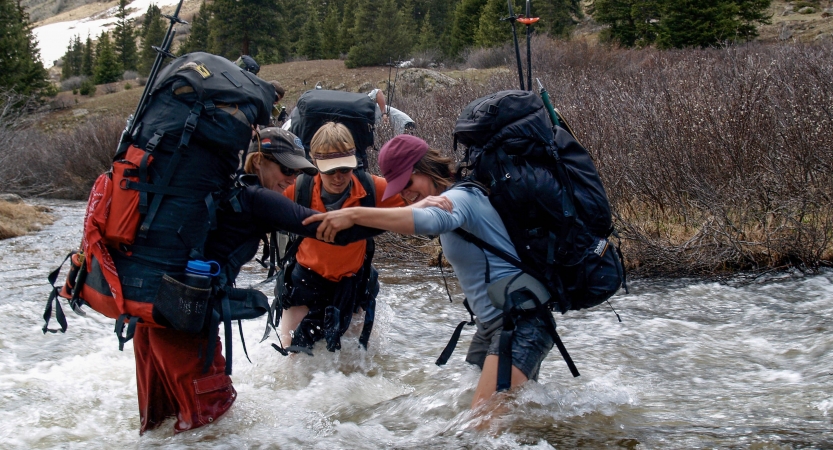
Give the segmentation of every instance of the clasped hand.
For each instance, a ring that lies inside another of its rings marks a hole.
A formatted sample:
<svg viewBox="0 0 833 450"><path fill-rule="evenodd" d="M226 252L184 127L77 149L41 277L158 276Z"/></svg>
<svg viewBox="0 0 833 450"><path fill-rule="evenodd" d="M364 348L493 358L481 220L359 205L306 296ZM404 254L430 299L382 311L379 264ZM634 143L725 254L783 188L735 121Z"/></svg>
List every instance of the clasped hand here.
<svg viewBox="0 0 833 450"><path fill-rule="evenodd" d="M303 225L307 225L314 222L321 222L317 230L316 239L326 242L334 242L336 234L341 231L351 227L357 224L358 211L362 210L366 212L366 216L372 215L376 212L381 213L384 211L373 208L345 208L324 213L315 214L307 218L303 221ZM451 212L453 208L451 200L446 197L440 196L430 196L406 208L401 208L404 214L412 214L409 208L419 208L436 207ZM374 226L377 228L385 229L385 226ZM359 225L370 225L359 221Z"/></svg>

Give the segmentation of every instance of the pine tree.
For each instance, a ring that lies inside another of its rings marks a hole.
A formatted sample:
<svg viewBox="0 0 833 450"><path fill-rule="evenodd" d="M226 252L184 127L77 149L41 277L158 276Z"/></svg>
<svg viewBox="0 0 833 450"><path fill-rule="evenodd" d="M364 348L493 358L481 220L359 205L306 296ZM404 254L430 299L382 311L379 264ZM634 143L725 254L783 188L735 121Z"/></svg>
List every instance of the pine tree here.
<svg viewBox="0 0 833 450"><path fill-rule="evenodd" d="M136 43L136 35L133 20L128 18L128 12L126 9L129 0L119 0L119 5L116 14L117 21L113 31L113 46L120 63L124 70L137 70L138 66L138 53Z"/></svg>
<svg viewBox="0 0 833 450"><path fill-rule="evenodd" d="M412 20L406 19L405 14L402 10L398 10L394 0L382 0L381 5L376 2L370 1L360 4L356 19L356 26L354 36L356 44L350 50L345 64L349 67L354 67L385 64L391 59L405 58L409 56L415 40Z"/></svg>
<svg viewBox="0 0 833 450"><path fill-rule="evenodd" d="M189 36L180 48L178 53L183 54L198 51L209 51L209 26L210 14L205 1L203 1L198 12L191 21L191 28Z"/></svg>
<svg viewBox="0 0 833 450"><path fill-rule="evenodd" d="M282 24L278 0L215 0L211 5L211 18L209 22L210 34L209 40L211 52L219 54L234 60L242 54L248 54L255 58L262 64L274 61L268 61L262 57L258 58L259 52L271 56L278 54L272 50L283 45L280 41L283 37Z"/></svg>
<svg viewBox="0 0 833 450"><path fill-rule="evenodd" d="M482 9L477 30L474 36L474 44L483 47L493 47L501 45L511 39L511 24L507 21L500 20L508 16L508 6L506 0L488 0ZM516 0L513 4L515 15L523 12L518 9L519 4ZM517 23L516 25L520 37L522 32L523 26Z"/></svg>
<svg viewBox="0 0 833 450"><path fill-rule="evenodd" d="M0 89L12 89L21 94L27 95L40 93L50 85L47 81L47 72L40 60L40 53L37 47L37 42L34 37L28 15L20 3L16 3L12 0L0 0Z"/></svg>
<svg viewBox="0 0 833 450"><path fill-rule="evenodd" d="M72 75L77 76L81 75L81 68L83 57L84 48L79 35L75 35L73 39L72 46L72 53L71 57L72 61L71 68L72 66Z"/></svg>
<svg viewBox="0 0 833 450"><path fill-rule="evenodd" d="M654 44L662 48L678 48L696 46L703 47L717 45L727 42L747 40L757 36L757 24L769 23L770 17L766 12L772 0L596 0L591 12L596 21L610 26L601 36L607 40L615 41L625 46L642 46Z"/></svg>
<svg viewBox="0 0 833 450"><path fill-rule="evenodd" d="M567 37L570 31L575 25L578 19L583 18L583 13L580 0L537 0L531 3L533 17L538 17L541 19L534 27L536 30L545 32L551 36L556 37ZM519 13L525 13L525 4L522 9L518 10Z"/></svg>
<svg viewBox="0 0 833 450"><path fill-rule="evenodd" d="M427 51L433 49L438 48L438 40L431 24L431 16L430 11L425 14L420 30L417 44L414 50L421 51Z"/></svg>
<svg viewBox="0 0 833 450"><path fill-rule="evenodd" d="M322 39L322 54L323 58L330 59L338 58L340 53L338 40L339 34L340 13L336 2L330 2L322 26L322 31L321 35Z"/></svg>
<svg viewBox="0 0 833 450"><path fill-rule="evenodd" d="M352 46L355 44L354 33L356 26L356 18L357 0L346 0L344 7L344 11L338 31L339 53L342 54L347 54Z"/></svg>
<svg viewBox="0 0 833 450"><path fill-rule="evenodd" d="M479 26L481 13L486 4L487 0L462 0L456 7L451 28L450 42L451 46L451 52L454 56L458 54L464 49L475 45L475 35Z"/></svg>
<svg viewBox="0 0 833 450"><path fill-rule="evenodd" d="M73 75L73 71L72 62L73 58L72 51L72 42L71 40L67 47L67 49L62 59L63 63L61 69L61 80L65 80L71 78Z"/></svg>
<svg viewBox="0 0 833 450"><path fill-rule="evenodd" d="M93 42L89 34L88 35L84 48L84 53L82 59L81 71L81 75L89 77L94 75L94 51Z"/></svg>
<svg viewBox="0 0 833 450"><path fill-rule="evenodd" d="M302 31L299 52L303 56L311 60L320 59L323 57L323 53L322 34L318 24L319 21L316 13L313 11L307 15L307 20Z"/></svg>
<svg viewBox="0 0 833 450"><path fill-rule="evenodd" d="M656 44L661 48L680 48L693 46L704 47L719 45L728 42L747 40L757 35L757 30L753 23L768 23L769 16L765 14L770 2L766 1L691 0L670 1L666 0Z"/></svg>
<svg viewBox="0 0 833 450"><path fill-rule="evenodd" d="M161 46L165 37L166 31L166 25L164 20L161 16L161 12L156 5L151 4L148 8L143 21L143 25L141 33L142 41L142 45L138 67L139 71L143 76L147 76L152 68L157 55L157 52L151 47L156 46Z"/></svg>
<svg viewBox="0 0 833 450"><path fill-rule="evenodd" d="M99 38L96 48L95 81L96 84L105 84L114 82L119 80L123 71L107 32L103 31Z"/></svg>

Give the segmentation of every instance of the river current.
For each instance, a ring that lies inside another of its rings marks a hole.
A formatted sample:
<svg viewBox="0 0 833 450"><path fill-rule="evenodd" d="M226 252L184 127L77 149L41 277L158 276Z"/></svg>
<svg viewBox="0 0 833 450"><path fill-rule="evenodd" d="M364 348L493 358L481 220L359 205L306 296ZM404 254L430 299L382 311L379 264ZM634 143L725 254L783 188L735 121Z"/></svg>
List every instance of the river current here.
<svg viewBox="0 0 833 450"><path fill-rule="evenodd" d="M468 326L450 362L441 368L433 364L458 322L467 318L454 277L448 279L455 302L449 303L439 271L407 263L380 266L382 288L378 301L376 325L367 351L358 348L358 327L352 327L343 340L343 351L330 353L320 344L312 356L283 357L270 347L276 336L259 344L266 320L244 321L243 330L251 363L247 361L235 326L233 381L239 395L234 407L215 424L174 436L172 421L140 437L132 344L119 352L112 321L92 311L82 318L65 306L69 327L65 334L41 333L43 308L50 289L45 277L80 241L83 203L46 200L58 220L38 233L0 242L0 379L0 448L246 448L362 449L461 448L750 448L754 449L833 448L833 270L809 277L790 272L752 281L719 283L684 280L636 280L611 300L623 322L606 305L557 317L558 331L582 375L573 379L556 349L544 361L539 380L501 398L502 412L494 417L472 414L469 407L479 372L463 361L472 330ZM237 282L243 287L261 282L266 275L258 265L248 265ZM261 287L271 298L271 286Z"/></svg>

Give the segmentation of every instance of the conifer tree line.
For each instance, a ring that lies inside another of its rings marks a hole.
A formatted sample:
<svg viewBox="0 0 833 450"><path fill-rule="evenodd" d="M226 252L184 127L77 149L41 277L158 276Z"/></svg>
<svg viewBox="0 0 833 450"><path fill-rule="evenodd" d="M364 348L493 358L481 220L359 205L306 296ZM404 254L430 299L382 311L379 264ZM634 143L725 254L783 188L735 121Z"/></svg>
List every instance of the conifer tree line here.
<svg viewBox="0 0 833 450"><path fill-rule="evenodd" d="M82 42L81 37L76 35L67 46L67 50L63 58L62 79L78 76L91 77L97 85L119 81L125 71L135 71L142 75L148 75L157 53L151 47L161 45L167 26L159 8L154 3L149 6L140 27L127 17L129 0L120 0L116 15L117 21L112 32L103 31L94 42L91 36L86 36L86 41Z"/></svg>
<svg viewBox="0 0 833 450"><path fill-rule="evenodd" d="M501 46L511 39L510 24L504 20L508 15L507 0L203 0L198 12L190 20L190 33L176 51L180 54L196 51L206 51L235 59L242 54L252 55L262 65L297 59L321 59L346 58L347 67L385 64L391 59L404 59L420 52L436 59L456 59L469 48ZM751 39L757 35L757 25L769 21L766 11L772 0L592 0L587 10L597 21L608 26L601 37L625 46L657 45L662 48L718 45L727 42ZM116 81L124 70L136 70L146 76L156 56L152 46L161 44L167 25L156 5L151 5L140 24L134 24L125 11L127 0L120 0L116 26L111 34L101 33L93 52L90 36L84 43L77 35L68 45L63 72L64 77L83 75L94 78L98 84ZM584 16L581 0L533 0L530 15L541 18L534 31L564 38ZM516 14L525 13L525 0L511 0Z"/></svg>
<svg viewBox="0 0 833 450"><path fill-rule="evenodd" d="M436 59L453 59L459 57L464 50L471 47L493 47L507 42L511 36L509 22L499 20L508 16L507 0L248 0L243 2L235 0L205 0L192 20L190 34L178 52L207 51L233 59L242 54L249 54L262 64L276 63L299 58L312 59L346 58L347 67L385 64L391 59L407 58L419 52L427 52ZM580 0L536 0L531 3L533 16L542 17L536 30L555 36L566 36L582 15ZM525 0L513 0L516 13L524 13Z"/></svg>
<svg viewBox="0 0 833 450"><path fill-rule="evenodd" d="M37 47L37 43L32 32L32 27L28 14L18 1L10 0L0 0L0 91L12 90L23 95L38 94L48 88L47 72L40 60L40 53Z"/></svg>
<svg viewBox="0 0 833 450"><path fill-rule="evenodd" d="M599 22L610 26L602 33L602 38L629 47L655 45L660 48L707 47L727 43L748 41L758 35L757 28L759 24L770 23L771 15L767 13L772 0L594 0L589 9L594 18Z"/></svg>

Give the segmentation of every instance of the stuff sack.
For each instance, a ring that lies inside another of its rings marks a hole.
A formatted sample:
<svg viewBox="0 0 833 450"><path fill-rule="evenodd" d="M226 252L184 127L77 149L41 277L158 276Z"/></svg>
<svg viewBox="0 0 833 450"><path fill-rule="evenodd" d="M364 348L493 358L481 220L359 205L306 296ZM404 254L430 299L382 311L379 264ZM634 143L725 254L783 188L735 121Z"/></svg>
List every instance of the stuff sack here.
<svg viewBox="0 0 833 450"><path fill-rule="evenodd" d="M291 115L291 124L289 130L300 138L306 151L308 160L310 156L310 146L311 140L317 130L325 123L330 121L340 123L347 127L353 136L356 146L356 155L363 168L367 168L367 150L374 145L375 102L365 94L330 90L315 89L307 91L301 95Z"/></svg>
<svg viewBox="0 0 833 450"><path fill-rule="evenodd" d="M617 291L624 281L624 273L620 253L608 238L613 231L610 205L596 168L589 154L568 131L552 124L543 101L532 91L508 90L482 97L470 103L459 116L454 129L455 148L458 142L467 148L461 171L466 170L466 177L485 186L491 203L499 213L521 260L547 287L554 294L550 307L563 312L593 307L605 301Z"/></svg>
<svg viewBox="0 0 833 450"><path fill-rule="evenodd" d="M116 321L120 341L129 339L137 322L195 332L202 330L211 317L212 294L219 286L189 286L184 271L189 260L200 260L209 230L216 225L216 204L227 196L233 185L234 176L249 144L253 126L268 124L275 88L221 56L198 52L178 57L160 71L156 82L149 92L148 101L137 117L135 131L117 150L111 170L98 178L91 193L84 222L84 234L79 255L83 255L83 265L58 293L69 297L74 310L83 303ZM124 337L120 331L126 322L129 329Z"/></svg>

